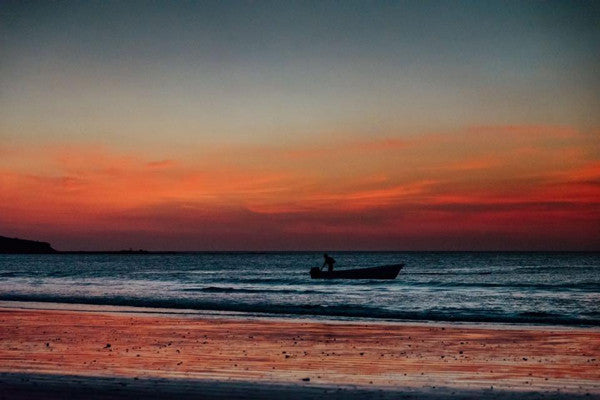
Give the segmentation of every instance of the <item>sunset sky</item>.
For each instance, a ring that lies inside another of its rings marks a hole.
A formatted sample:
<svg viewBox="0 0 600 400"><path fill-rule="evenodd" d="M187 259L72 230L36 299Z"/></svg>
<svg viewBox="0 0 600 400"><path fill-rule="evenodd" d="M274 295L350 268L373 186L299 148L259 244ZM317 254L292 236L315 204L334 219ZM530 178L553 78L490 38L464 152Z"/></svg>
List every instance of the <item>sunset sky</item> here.
<svg viewBox="0 0 600 400"><path fill-rule="evenodd" d="M264 2L260 1L178 2L51 2L1 1L0 6L0 235L48 241L59 250L116 250L125 248L166 250L600 250L600 1L468 2L352 2Z"/></svg>

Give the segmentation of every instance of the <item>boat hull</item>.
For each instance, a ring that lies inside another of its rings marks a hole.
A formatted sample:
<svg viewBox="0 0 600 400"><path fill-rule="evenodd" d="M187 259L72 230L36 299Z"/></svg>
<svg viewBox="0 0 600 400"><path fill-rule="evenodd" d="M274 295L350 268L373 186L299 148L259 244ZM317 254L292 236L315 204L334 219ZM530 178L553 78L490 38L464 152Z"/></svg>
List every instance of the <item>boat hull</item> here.
<svg viewBox="0 0 600 400"><path fill-rule="evenodd" d="M395 279L402 268L403 268L404 264L394 264L392 265L387 265L375 267L358 269L345 270L323 271L317 267L311 268L310 273L311 278L316 279Z"/></svg>

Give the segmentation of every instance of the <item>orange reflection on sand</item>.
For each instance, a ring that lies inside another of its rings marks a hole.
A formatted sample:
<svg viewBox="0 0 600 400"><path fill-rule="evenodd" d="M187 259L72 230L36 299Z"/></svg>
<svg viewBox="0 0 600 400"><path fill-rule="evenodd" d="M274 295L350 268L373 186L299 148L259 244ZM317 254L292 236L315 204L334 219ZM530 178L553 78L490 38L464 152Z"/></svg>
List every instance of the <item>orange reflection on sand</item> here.
<svg viewBox="0 0 600 400"><path fill-rule="evenodd" d="M311 383L371 385L405 387L438 386L481 388L491 387L524 390L553 390L600 393L600 332L590 329L524 328L410 325L363 323L335 323L268 320L165 317L78 312L0 309L0 370L14 372L35 372L97 376L151 377L299 382L308 376Z"/></svg>

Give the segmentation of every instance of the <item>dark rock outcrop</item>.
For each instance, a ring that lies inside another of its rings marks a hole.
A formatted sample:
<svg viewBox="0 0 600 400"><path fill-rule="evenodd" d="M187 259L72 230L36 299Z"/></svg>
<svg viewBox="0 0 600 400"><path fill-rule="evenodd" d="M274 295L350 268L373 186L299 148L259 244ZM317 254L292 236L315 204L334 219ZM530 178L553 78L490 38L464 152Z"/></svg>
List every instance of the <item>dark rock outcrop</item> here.
<svg viewBox="0 0 600 400"><path fill-rule="evenodd" d="M11 238L0 236L0 253L7 254L41 254L56 253L57 251L51 247L50 243L44 242L34 241L15 238Z"/></svg>

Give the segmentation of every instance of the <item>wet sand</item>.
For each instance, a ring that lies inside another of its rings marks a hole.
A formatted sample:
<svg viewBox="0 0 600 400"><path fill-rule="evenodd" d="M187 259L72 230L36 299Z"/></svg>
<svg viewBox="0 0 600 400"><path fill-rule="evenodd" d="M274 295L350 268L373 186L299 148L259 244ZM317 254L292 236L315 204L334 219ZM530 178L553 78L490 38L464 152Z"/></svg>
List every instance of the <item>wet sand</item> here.
<svg viewBox="0 0 600 400"><path fill-rule="evenodd" d="M156 395L157 381L167 397L195 396L199 393L212 393L211 397L245 398L266 390L260 397L276 397L309 398L344 393L344 397L354 394L356 398L412 396L423 398L465 397L511 398L543 395L543 398L600 397L600 329L522 328L486 326L325 322L239 318L224 318L121 314L117 313L0 308L0 394L9 398L35 397L40 387L54 387L57 394L49 397L61 398L61 387L73 394L90 385L101 394L116 384L124 397L147 389Z"/></svg>

